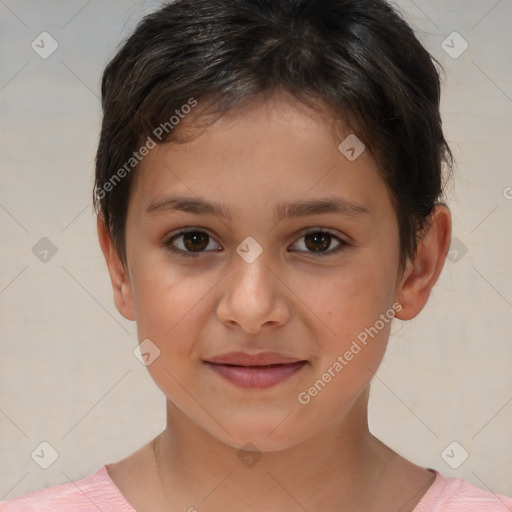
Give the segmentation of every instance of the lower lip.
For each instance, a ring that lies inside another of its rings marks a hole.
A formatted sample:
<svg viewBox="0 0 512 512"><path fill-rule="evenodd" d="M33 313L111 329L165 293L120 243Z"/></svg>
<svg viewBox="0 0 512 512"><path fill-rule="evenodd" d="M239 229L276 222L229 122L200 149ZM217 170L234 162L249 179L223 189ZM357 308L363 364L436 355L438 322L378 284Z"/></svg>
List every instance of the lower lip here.
<svg viewBox="0 0 512 512"><path fill-rule="evenodd" d="M259 389L266 388L276 385L294 375L306 365L308 361L300 361L295 363L270 366L234 366L205 362L212 370L227 380L238 386L245 388L255 388Z"/></svg>

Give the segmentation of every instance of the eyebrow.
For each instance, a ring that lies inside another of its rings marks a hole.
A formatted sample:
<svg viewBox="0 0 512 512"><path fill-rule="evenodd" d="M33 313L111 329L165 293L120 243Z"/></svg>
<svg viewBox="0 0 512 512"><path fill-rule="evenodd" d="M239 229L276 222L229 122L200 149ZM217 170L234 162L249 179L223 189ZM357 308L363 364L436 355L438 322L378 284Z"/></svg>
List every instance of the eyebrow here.
<svg viewBox="0 0 512 512"><path fill-rule="evenodd" d="M328 197L310 200L304 200L296 202L280 203L276 206L274 215L276 220L279 221L285 218L301 217L313 215L333 213L340 214L349 217L357 217L370 214L370 210L364 206L336 197ZM150 214L163 211L182 211L188 213L199 215L214 215L231 221L232 217L230 211L222 204L215 202L211 202L198 197L170 196L168 197L154 201L146 208L146 212Z"/></svg>

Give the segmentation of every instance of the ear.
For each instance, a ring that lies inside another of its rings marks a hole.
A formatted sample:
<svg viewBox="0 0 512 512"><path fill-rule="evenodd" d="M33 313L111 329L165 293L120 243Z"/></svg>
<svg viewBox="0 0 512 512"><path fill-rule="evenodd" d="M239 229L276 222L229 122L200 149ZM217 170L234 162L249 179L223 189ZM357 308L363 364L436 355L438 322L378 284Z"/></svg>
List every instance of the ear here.
<svg viewBox="0 0 512 512"><path fill-rule="evenodd" d="M432 214L431 224L418 244L417 254L413 261L408 260L405 271L397 288L396 301L402 305L402 309L396 312L396 318L403 320L409 320L415 317L425 306L429 298L431 290L437 281L445 262L450 247L452 222L450 211L446 205L439 203Z"/></svg>
<svg viewBox="0 0 512 512"><path fill-rule="evenodd" d="M132 288L128 272L121 261L115 249L109 232L102 215L98 215L97 220L97 228L99 241L109 272L113 290L115 304L119 312L128 320L135 320L135 314Z"/></svg>

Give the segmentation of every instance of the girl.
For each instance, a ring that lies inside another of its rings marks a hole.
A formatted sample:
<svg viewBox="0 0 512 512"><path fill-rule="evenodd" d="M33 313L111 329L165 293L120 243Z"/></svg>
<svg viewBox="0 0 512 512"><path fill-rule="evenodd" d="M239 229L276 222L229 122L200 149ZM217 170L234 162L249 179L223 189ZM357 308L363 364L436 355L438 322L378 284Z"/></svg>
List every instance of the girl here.
<svg viewBox="0 0 512 512"><path fill-rule="evenodd" d="M232 511L328 511L351 510L390 512L512 510L512 500L408 461L376 438L369 430L367 412L370 383L384 356L393 319L412 320L424 307L444 265L451 238L451 213L441 199L452 158L441 128L439 76L431 58L402 18L383 0L179 0L146 17L104 71L102 86L103 122L97 154L94 195L99 240L110 275L116 307L125 318L136 321L142 361L167 399L167 425L163 432L138 451L77 482L47 488L4 502L0 511Z"/></svg>

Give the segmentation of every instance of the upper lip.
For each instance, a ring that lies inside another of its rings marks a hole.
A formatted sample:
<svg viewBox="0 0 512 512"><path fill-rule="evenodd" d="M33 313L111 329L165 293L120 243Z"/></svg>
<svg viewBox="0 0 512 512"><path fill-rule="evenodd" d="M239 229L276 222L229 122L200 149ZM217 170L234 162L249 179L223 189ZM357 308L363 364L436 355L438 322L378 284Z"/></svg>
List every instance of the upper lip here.
<svg viewBox="0 0 512 512"><path fill-rule="evenodd" d="M275 364L288 364L306 360L293 357L290 357L280 353L274 352L262 352L253 354L237 351L239 352L231 352L212 357L204 361L206 362L243 366L261 366Z"/></svg>

